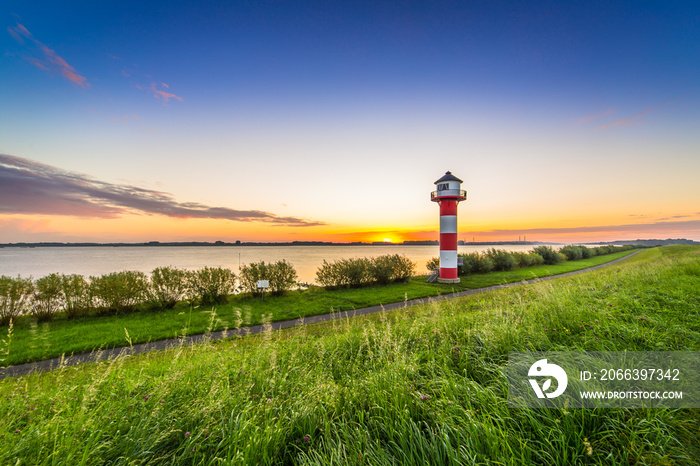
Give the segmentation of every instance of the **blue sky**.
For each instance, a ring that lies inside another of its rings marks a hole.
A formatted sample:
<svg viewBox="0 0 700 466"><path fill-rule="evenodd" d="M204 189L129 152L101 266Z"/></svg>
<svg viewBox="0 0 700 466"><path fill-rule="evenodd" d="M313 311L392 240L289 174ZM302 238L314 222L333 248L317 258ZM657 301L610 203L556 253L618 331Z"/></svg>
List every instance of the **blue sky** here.
<svg viewBox="0 0 700 466"><path fill-rule="evenodd" d="M204 220L143 210L141 200L122 205L118 218L106 218L58 207L55 214L37 206L42 196L12 197L14 204L0 202L0 241L44 240L257 239L372 239L392 233L395 239L436 238L436 207L426 200L434 180L450 169L464 180L471 197L460 208L460 233L501 240L526 230L543 239L580 240L670 236L700 237L699 132L700 32L696 26L700 6L692 2L95 2L4 1L0 8L3 28L0 33L0 153L53 167L58 178L69 172L115 186L123 193L130 187L166 194L173 203L265 213L271 218L305 219L306 228L224 217ZM91 202L112 213L110 201L86 193L42 191L44 197ZM20 183L8 168L6 187Z"/></svg>

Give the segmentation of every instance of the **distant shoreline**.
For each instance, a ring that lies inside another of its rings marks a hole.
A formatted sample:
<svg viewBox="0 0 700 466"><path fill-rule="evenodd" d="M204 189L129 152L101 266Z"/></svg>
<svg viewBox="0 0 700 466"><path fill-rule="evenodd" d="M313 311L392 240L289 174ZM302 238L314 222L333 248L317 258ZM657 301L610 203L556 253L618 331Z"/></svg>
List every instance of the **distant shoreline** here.
<svg viewBox="0 0 700 466"><path fill-rule="evenodd" d="M224 242L220 241L214 242L157 242L157 241L141 243L91 243L87 242L75 243L42 242L36 243L8 243L0 244L0 247L18 247L22 248L31 247L137 247L208 246L235 247L258 246L399 246L416 245L420 246L429 245L439 245L439 241L407 241L398 243L388 242L356 242L342 243L311 241L277 242ZM499 242L468 242L460 241L458 245L530 245L553 244L564 244L562 243L550 243L523 241Z"/></svg>
<svg viewBox="0 0 700 466"><path fill-rule="evenodd" d="M343 243L311 241L275 242L225 242L221 241L211 242L160 242L156 241L132 243L97 243L89 242L71 243L49 242L26 243L22 242L0 244L0 248L8 247L19 248L54 247L177 247L190 246L194 247L201 246L241 247L252 246L414 246L440 245L438 240L433 241L406 241L398 243L388 242L355 242ZM650 246L675 244L700 245L699 241L680 239L650 239L624 240L604 242L578 242L570 243L527 241L503 241L473 242L459 241L458 245L464 246L507 245L535 245L551 244L555 245L564 244L618 245L643 245Z"/></svg>

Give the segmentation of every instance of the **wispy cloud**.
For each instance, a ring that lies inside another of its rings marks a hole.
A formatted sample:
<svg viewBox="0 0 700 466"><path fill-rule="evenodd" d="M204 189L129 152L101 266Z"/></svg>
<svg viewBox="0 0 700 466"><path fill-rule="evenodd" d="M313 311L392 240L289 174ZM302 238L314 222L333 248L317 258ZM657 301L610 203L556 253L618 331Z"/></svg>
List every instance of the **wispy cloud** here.
<svg viewBox="0 0 700 466"><path fill-rule="evenodd" d="M152 94L157 98L162 99L165 105L167 105L170 99L175 99L180 101L184 100L182 98L174 94L158 89L156 84L152 83L149 89ZM162 87L169 88L169 86L164 83L160 83Z"/></svg>
<svg viewBox="0 0 700 466"><path fill-rule="evenodd" d="M86 175L68 171L21 157L0 154L0 213L17 214L39 214L75 216L93 218L117 218L123 215L137 213L161 215L177 218L194 218L221 219L244 222L263 222L276 225L306 227L324 225L324 222L310 220L293 217L280 217L268 212L253 210L239 210L226 207L209 206L193 202L178 202L168 193L145 189L126 184L114 184L94 179Z"/></svg>
<svg viewBox="0 0 700 466"><path fill-rule="evenodd" d="M598 118L598 117L612 114L614 111L611 109L604 112L584 117L578 120L579 123L583 123L583 122Z"/></svg>
<svg viewBox="0 0 700 466"><path fill-rule="evenodd" d="M598 129L606 129L615 126L622 126L620 125L629 126L634 126L643 122L628 123L633 120L648 114L673 102L679 99L679 97L663 103L652 108L648 109L626 118L612 122L602 126L598 127Z"/></svg>
<svg viewBox="0 0 700 466"><path fill-rule="evenodd" d="M688 218L692 216L689 215L676 215L672 216L663 218L659 218L658 221L668 221L674 219Z"/></svg>
<svg viewBox="0 0 700 466"><path fill-rule="evenodd" d="M75 69L53 50L35 38L32 34L24 25L19 23L14 27L6 28L10 34L20 45L24 45L29 56L25 57L29 62L38 68L48 72L54 72L59 74L81 88L88 88L90 85L86 78L78 74Z"/></svg>

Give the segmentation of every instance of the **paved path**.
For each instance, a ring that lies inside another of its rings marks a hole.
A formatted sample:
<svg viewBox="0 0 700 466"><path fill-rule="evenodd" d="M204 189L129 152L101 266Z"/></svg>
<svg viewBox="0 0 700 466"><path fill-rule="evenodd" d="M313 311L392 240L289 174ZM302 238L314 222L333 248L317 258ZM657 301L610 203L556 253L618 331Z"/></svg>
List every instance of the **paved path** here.
<svg viewBox="0 0 700 466"><path fill-rule="evenodd" d="M266 329L262 325L253 326L174 339L163 340L129 346L72 355L67 357L57 358L0 368L0 379L44 371L91 362L101 361L124 356L129 356L155 350L160 350L178 346L188 345L235 336L260 333ZM571 272L539 278L475 289L401 302L375 306L349 311L345 311L275 322L267 325L268 329L277 330L307 324L325 322L337 319L370 314L382 311L388 311L421 304L460 297L506 288L539 282L587 272L612 265L626 259L639 252L639 250L622 258L603 264Z"/></svg>

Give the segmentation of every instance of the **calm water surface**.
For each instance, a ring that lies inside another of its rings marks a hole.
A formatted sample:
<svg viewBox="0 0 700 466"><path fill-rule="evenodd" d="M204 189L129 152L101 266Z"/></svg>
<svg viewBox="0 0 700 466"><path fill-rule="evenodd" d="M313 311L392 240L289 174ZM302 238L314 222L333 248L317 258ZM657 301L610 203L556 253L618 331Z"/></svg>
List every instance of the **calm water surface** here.
<svg viewBox="0 0 700 466"><path fill-rule="evenodd" d="M122 270L135 270L147 273L159 266L173 266L186 269L195 269L207 266L227 267L237 273L241 265L259 261L272 262L284 259L294 265L301 281L310 283L315 281L315 273L324 260L332 261L343 258L372 257L387 254L403 254L417 263L417 273L427 275L426 262L439 254L439 247L435 245L424 246L396 245L392 246L373 245L369 246L349 245L345 246L198 246L180 247L174 246L72 247L42 247L28 248L8 247L0 248L0 275L6 275L38 278L52 273L79 274L86 276L99 275ZM474 246L459 246L459 253L484 251L492 247L514 251L529 251L533 249L533 245L520 245Z"/></svg>

